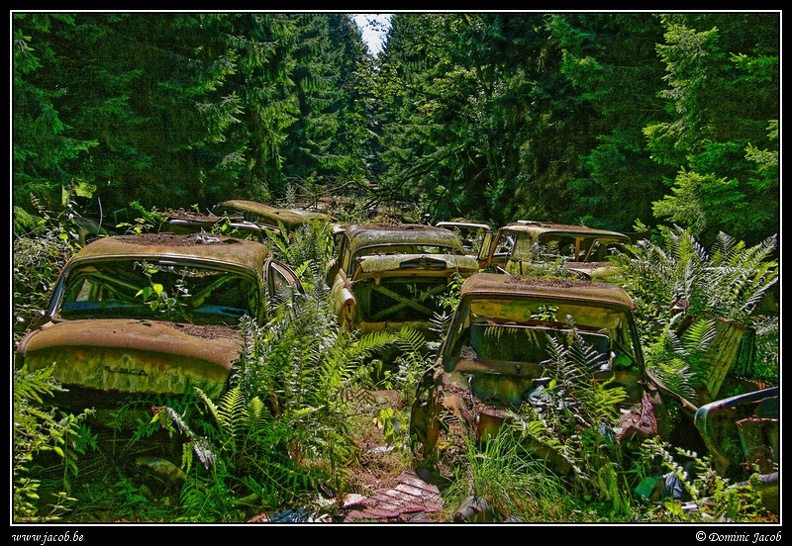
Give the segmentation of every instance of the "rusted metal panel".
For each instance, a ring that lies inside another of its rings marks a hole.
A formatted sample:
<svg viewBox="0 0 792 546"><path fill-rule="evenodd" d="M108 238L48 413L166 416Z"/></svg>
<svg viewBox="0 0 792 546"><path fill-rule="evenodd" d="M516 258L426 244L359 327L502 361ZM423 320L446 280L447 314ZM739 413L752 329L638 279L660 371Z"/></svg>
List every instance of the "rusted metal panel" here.
<svg viewBox="0 0 792 546"><path fill-rule="evenodd" d="M362 248L368 246L402 242L406 244L447 245L459 254L464 254L464 250L458 237L452 232L446 229L418 224L366 224L349 226L346 231L351 244L351 251L354 255Z"/></svg>
<svg viewBox="0 0 792 546"><path fill-rule="evenodd" d="M519 221L509 223L501 229L536 234L537 236L541 234L582 234L586 236L594 236L618 241L626 243L630 243L630 238L623 233L609 230L593 228L583 225L572 225L549 222L545 222L526 220L517 220Z"/></svg>
<svg viewBox="0 0 792 546"><path fill-rule="evenodd" d="M324 213L294 209L287 209L276 207L253 201L245 200L230 200L217 204L214 209L218 211L227 210L247 212L260 216L260 219L277 227L278 223L282 223L287 229L294 229L313 220L324 221L330 221L330 216Z"/></svg>
<svg viewBox="0 0 792 546"><path fill-rule="evenodd" d="M50 324L29 338L29 342L23 347L26 363L31 370L44 368L56 361L55 378L64 385L76 385L105 391L165 393L182 394L194 387L202 388L210 397L218 396L223 389L233 361L237 358L241 348L241 335L230 328L192 326L189 333L174 323L116 319L68 321ZM208 344L207 337L210 333L214 336Z"/></svg>
<svg viewBox="0 0 792 546"><path fill-rule="evenodd" d="M423 255L425 263L424 267L417 266L415 271L425 273L434 269L438 269L454 271L455 270L468 273L476 271L478 267L478 263L476 259L470 256L463 255L441 254L432 254L428 255ZM413 258L411 256L403 254L391 254L393 255L375 256L368 257L362 262L360 270L364 273L368 274L379 271L383 272L390 271L397 271L403 274L407 274L403 266L404 262ZM434 262L434 268L432 262Z"/></svg>
<svg viewBox="0 0 792 546"><path fill-rule="evenodd" d="M151 233L139 235L126 235L96 239L81 249L73 258L73 262L78 263L84 260L124 258L143 258L156 256L161 259L166 258L188 260L207 260L217 263L230 264L243 269L260 271L270 254L268 247L262 243L202 233L187 234L165 233Z"/></svg>
<svg viewBox="0 0 792 546"><path fill-rule="evenodd" d="M715 401L700 407L694 416L694 422L719 468L720 472L727 475L737 472L746 466L758 466L765 473L780 463L779 441L780 419L780 390L778 386Z"/></svg>
<svg viewBox="0 0 792 546"><path fill-rule="evenodd" d="M344 521L348 522L360 520L386 520L390 521L399 519L406 515L437 512L443 508L443 501L439 489L434 485L429 484L420 479L413 471L406 471L397 479L398 484L395 488L379 490L369 497L358 499L356 505L348 505L351 509L346 515Z"/></svg>
<svg viewBox="0 0 792 546"><path fill-rule="evenodd" d="M525 294L543 298L563 300L574 302L589 302L615 306L632 309L634 305L631 297L621 287L604 283L593 283L587 280L550 278L512 275L505 275L494 273L476 273L467 280L460 291L460 297L476 294L484 295L491 294Z"/></svg>

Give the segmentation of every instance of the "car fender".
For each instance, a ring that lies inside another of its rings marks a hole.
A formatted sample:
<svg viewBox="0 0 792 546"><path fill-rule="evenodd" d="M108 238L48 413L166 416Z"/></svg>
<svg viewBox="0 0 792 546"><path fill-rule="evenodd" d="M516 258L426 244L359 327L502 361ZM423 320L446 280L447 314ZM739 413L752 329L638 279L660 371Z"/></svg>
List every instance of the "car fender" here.
<svg viewBox="0 0 792 546"><path fill-rule="evenodd" d="M354 294L346 277L343 272L339 272L335 279L331 290L331 294L334 304L334 312L339 323L347 327L351 327L354 323L355 319L355 313L356 299Z"/></svg>

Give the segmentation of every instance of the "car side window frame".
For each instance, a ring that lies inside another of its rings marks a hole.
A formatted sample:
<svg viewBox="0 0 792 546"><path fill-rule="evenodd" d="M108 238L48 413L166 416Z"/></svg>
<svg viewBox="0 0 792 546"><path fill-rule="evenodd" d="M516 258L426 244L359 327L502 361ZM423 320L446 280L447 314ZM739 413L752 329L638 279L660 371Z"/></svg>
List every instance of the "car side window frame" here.
<svg viewBox="0 0 792 546"><path fill-rule="evenodd" d="M281 288L285 288L289 290L291 297L295 292L300 293L304 292L302 284L297 274L290 268L284 264L270 257L266 260L265 269L266 271L265 276L267 288L267 292L268 306L274 304L277 294ZM280 284L276 285L277 280L283 281Z"/></svg>

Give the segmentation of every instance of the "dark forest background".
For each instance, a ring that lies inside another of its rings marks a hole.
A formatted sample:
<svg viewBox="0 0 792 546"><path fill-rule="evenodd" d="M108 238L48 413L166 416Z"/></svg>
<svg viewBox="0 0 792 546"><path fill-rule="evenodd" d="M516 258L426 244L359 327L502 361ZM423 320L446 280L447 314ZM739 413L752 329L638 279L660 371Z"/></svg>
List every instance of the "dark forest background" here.
<svg viewBox="0 0 792 546"><path fill-rule="evenodd" d="M780 12L646 13L396 13L381 54L372 57L349 13L12 13L12 73L13 203L16 219L41 207L54 212L77 200L83 214L110 228L134 216L133 203L145 209L207 209L219 201L242 197L270 203L314 204L321 198L363 200L427 214L434 221L462 216L499 225L522 217L627 231L673 224L684 226L707 245L721 230L752 245L779 231Z"/></svg>

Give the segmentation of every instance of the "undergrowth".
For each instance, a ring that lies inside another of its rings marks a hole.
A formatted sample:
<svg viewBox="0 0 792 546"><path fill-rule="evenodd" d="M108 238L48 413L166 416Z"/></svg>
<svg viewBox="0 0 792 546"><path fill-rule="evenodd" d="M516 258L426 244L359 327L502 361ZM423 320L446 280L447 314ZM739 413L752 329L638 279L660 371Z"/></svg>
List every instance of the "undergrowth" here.
<svg viewBox="0 0 792 546"><path fill-rule="evenodd" d="M179 402L161 403L131 438L115 438L112 432L91 430L85 415L64 414L41 404L59 388L49 377L52 369L32 374L23 369L14 371L14 432L13 507L15 521L105 521L240 522L262 513L290 509L306 518L335 514L344 492L357 492L356 472L362 455L358 443L366 425L378 429L387 448L395 450L399 470L409 465L408 412L418 380L434 360L439 343L429 344L413 331L358 336L337 327L323 274L333 243L326 226L313 225L290 239L272 240L276 254L299 273L306 293L282 302L272 322L263 327L243 319L244 349L233 369L228 391L216 401L196 391ZM523 407L508 426L481 447L465 441L448 466L457 470L442 492L447 505L461 508L445 519L538 522L766 522L774 519L761 509L754 486L732 483L714 472L709 459L656 440L645 440L637 453L625 454L611 438L621 391L586 380L586 352L570 353L558 346L549 369L557 375L544 405ZM736 310L731 316L756 328L759 359L753 372L771 381L778 378L778 319L754 313L761 296L778 281L774 262L766 260L774 240L749 250L724 237L715 253L707 255L681 232L671 232L670 249L648 245L634 249L633 258L618 257L622 283L629 287L638 306L642 334L655 367L664 366L682 393L696 385L692 347L704 347L709 335L703 319L685 340L675 339L674 325L684 319L666 305L675 296L688 302L684 316L708 309ZM61 264L80 246L67 217L42 213L37 229L14 239L14 341L44 309ZM401 404L364 415L360 408L378 407L371 394L380 388L399 392ZM372 357L379 348L396 345L400 348L395 370L384 372ZM177 449L172 461L149 457L142 445L164 439ZM434 317L433 326L442 332L455 303L460 278L445 303L448 314ZM548 464L525 446L529 436L551 454L558 465ZM136 231L148 229L155 222L150 218L125 227ZM134 460L133 471L119 464L121 459ZM660 346L675 348L662 361Z"/></svg>

